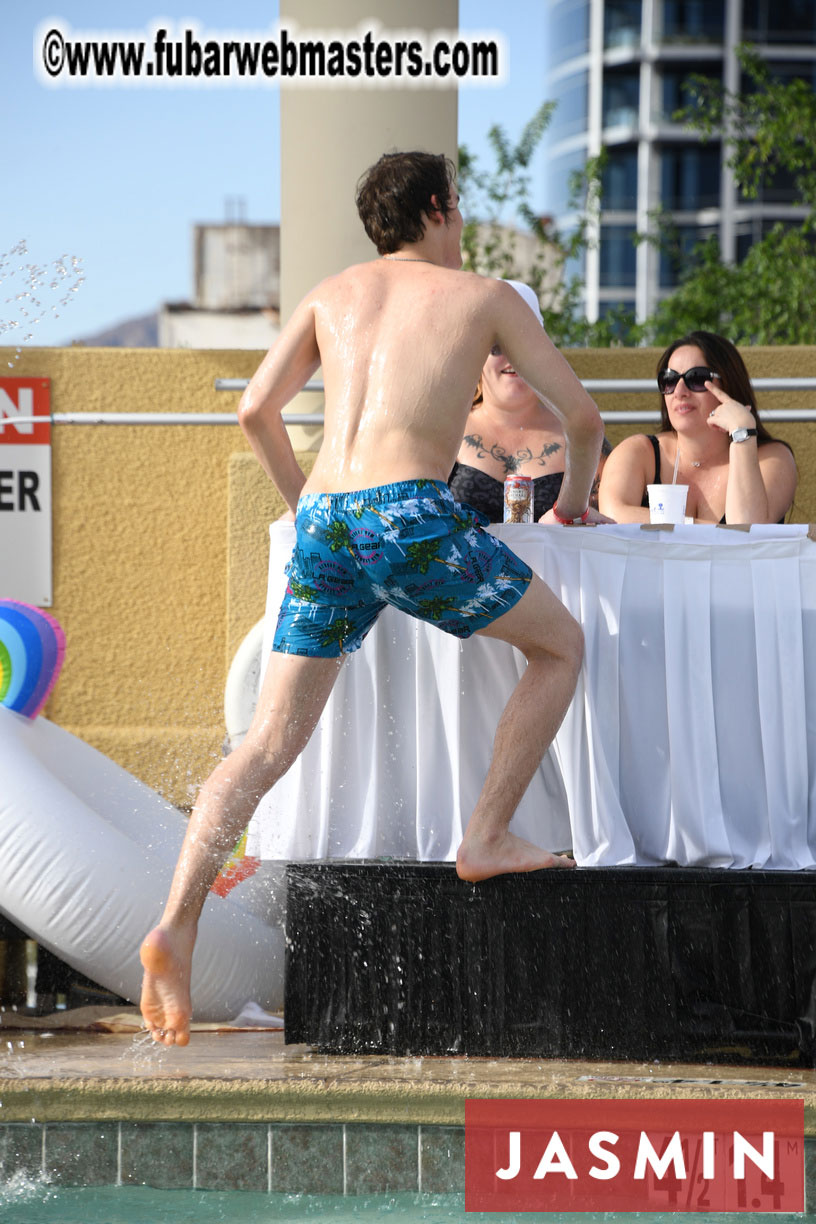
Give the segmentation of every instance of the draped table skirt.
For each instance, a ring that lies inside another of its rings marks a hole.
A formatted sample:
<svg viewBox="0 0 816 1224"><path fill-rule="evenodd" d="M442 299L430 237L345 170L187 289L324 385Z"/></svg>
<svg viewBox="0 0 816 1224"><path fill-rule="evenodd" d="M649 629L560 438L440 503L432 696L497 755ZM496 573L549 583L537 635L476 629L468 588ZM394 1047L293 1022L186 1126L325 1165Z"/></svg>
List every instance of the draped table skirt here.
<svg viewBox="0 0 816 1224"><path fill-rule="evenodd" d="M585 659L574 700L512 823L512 830L549 849L572 848L580 865L663 864L791 869L816 867L816 547L805 526L760 526L745 531L695 525L658 530L632 525L566 529L535 524L492 527L548 584L584 627ZM266 859L367 858L452 861L486 773L498 718L526 664L516 649L490 638L461 641L389 607L357 652L348 657L312 740L291 770L261 802L250 825L247 852ZM272 524L264 660L268 654L294 540L293 524Z"/></svg>

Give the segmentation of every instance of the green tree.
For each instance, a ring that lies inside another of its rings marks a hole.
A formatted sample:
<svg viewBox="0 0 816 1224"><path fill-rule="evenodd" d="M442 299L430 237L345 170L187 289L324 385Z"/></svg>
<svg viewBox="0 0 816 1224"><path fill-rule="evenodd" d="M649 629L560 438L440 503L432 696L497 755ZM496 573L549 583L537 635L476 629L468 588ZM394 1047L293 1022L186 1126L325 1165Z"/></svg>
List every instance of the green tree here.
<svg viewBox="0 0 816 1224"><path fill-rule="evenodd" d="M724 263L716 236L694 246L677 290L660 303L642 330L649 342L662 346L688 331L701 328L726 335L737 344L816 344L816 265L812 235L803 227L788 228L780 223L752 246L740 264Z"/></svg>
<svg viewBox="0 0 816 1224"><path fill-rule="evenodd" d="M494 167L484 170L464 145L459 149L459 185L466 222L462 242L465 269L488 275L526 280L538 295L546 330L557 344L570 347L636 342L638 334L632 313L620 310L595 323L587 323L582 304L583 281L579 271L570 270L581 264L599 209L603 157L591 160L584 171L571 175L568 213L576 218L569 232L560 231L549 217L540 217L530 202L530 166L557 104L545 101L525 126L516 144L498 124L489 130L487 140L494 156ZM521 251L515 224L518 220L533 239L533 253Z"/></svg>
<svg viewBox="0 0 816 1224"><path fill-rule="evenodd" d="M708 138L725 133L732 148L728 164L733 167L740 187L747 197L756 198L762 186L771 182L778 172L785 171L792 176L799 202L811 210L807 225L813 227L816 204L816 94L805 79L782 80L774 77L766 64L751 46L744 45L737 49L737 56L748 82L747 91L741 94L730 93L718 81L695 75L690 80L691 101L675 116Z"/></svg>
<svg viewBox="0 0 816 1224"><path fill-rule="evenodd" d="M644 337L659 346L696 327L724 333L737 344L816 344L816 250L813 243L816 226L816 96L807 81L775 79L751 47L741 47L737 53L749 86L743 93L733 94L709 78L694 75L689 82L690 102L675 116L708 139L716 135L727 141L731 150L728 160L741 195L752 199L782 174L792 184L796 202L809 210L801 223L778 223L753 244L740 264L726 264L715 237L700 242L683 254L683 270L678 288L662 302L644 327ZM674 229L658 216L651 236L670 256L680 254Z"/></svg>
<svg viewBox="0 0 816 1224"><path fill-rule="evenodd" d="M483 169L465 145L459 148L459 187L462 198L462 209L467 219L461 236L465 269L505 278L517 277L519 268L516 236L507 215L514 211L541 244L541 250L534 255L532 268L527 275L528 281L537 293L541 293L547 272L547 246L551 240L547 220L536 215L530 203L530 164L551 119L555 103L545 101L525 126L518 142L514 145L499 124L490 128L487 139L495 158L495 165L489 170Z"/></svg>
<svg viewBox="0 0 816 1224"><path fill-rule="evenodd" d="M780 222L753 244L740 264L727 264L714 237L686 247L667 215L657 212L638 241L651 241L681 265L679 285L643 324L636 324L631 312L620 309L591 324L582 311L583 283L579 272L575 272L592 240L600 207L604 154L571 178L570 214L577 219L567 234L558 230L549 218L538 217L530 203L530 166L556 105L544 102L514 144L499 125L487 134L495 165L483 170L465 147L460 148L460 187L468 220L463 235L465 267L485 274L526 279L538 293L546 329L557 344L573 347L647 343L661 345L696 327L717 331L742 344L816 344L816 95L806 80L777 80L751 47L737 49L748 87L742 93L731 93L707 76L691 76L688 86L689 103L674 116L707 138L722 138L731 149L728 161L742 196L751 200L782 174L793 185L795 202L809 210L801 223ZM511 223L518 218L539 244L530 268L522 263Z"/></svg>

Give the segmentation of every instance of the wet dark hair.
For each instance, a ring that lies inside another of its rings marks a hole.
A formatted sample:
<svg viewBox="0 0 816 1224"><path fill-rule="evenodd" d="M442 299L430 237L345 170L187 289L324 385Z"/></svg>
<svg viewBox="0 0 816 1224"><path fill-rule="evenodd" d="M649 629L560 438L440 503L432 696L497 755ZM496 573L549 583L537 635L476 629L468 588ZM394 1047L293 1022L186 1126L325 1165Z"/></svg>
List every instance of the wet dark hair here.
<svg viewBox="0 0 816 1224"><path fill-rule="evenodd" d="M436 206L430 198L435 195L439 209L447 215L451 208L452 187L455 181L455 165L443 155L420 152L395 152L383 155L358 181L356 199L357 209L367 234L380 255L391 253L407 243L416 243L423 238L426 217Z"/></svg>
<svg viewBox="0 0 816 1224"><path fill-rule="evenodd" d="M656 374L669 367L672 354L680 347L693 346L702 351L706 365L720 376L719 383L724 391L737 401L750 407L757 429L757 444L761 445L776 440L764 426L759 417L755 395L745 363L735 345L726 338L711 332L702 330L691 332L673 342L659 358ZM660 432L673 432L664 396L660 395L661 421Z"/></svg>

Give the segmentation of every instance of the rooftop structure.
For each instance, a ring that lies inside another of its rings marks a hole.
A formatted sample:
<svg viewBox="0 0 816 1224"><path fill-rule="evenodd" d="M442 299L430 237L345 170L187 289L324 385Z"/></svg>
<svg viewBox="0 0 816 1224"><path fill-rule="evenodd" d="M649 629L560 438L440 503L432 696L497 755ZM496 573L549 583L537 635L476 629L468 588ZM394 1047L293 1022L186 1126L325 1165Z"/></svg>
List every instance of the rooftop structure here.
<svg viewBox="0 0 816 1224"><path fill-rule="evenodd" d="M164 303L160 309L158 339L159 347L226 348L267 349L279 333L280 319L280 225L252 224L239 217L219 224L199 224L194 226L194 302Z"/></svg>

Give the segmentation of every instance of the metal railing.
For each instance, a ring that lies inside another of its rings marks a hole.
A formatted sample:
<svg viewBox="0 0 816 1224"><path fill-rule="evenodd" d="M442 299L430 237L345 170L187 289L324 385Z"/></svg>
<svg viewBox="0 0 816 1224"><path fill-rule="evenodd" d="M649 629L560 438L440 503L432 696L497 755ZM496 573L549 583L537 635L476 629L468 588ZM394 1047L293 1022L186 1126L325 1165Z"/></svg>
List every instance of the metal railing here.
<svg viewBox="0 0 816 1224"><path fill-rule="evenodd" d="M49 419L52 424L85 425L237 425L236 413L159 413L155 412L133 413L75 413L53 413ZM654 379L582 379L582 385L591 394L626 393L658 393ZM798 378L758 378L751 380L755 391L816 391L816 377ZM605 424L648 424L660 422L660 413L657 409L643 410L600 411ZM803 422L816 421L816 407L801 409L770 409L761 411L764 422ZM322 412L309 413L283 413L285 425L322 425L324 420ZM243 391L250 379L217 378L214 382L215 391ZM10 416L0 419L0 430L7 424L22 424L41 423L47 418ZM304 384L303 391L323 393L324 383L315 381Z"/></svg>

